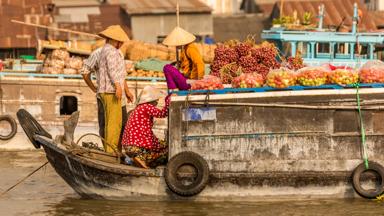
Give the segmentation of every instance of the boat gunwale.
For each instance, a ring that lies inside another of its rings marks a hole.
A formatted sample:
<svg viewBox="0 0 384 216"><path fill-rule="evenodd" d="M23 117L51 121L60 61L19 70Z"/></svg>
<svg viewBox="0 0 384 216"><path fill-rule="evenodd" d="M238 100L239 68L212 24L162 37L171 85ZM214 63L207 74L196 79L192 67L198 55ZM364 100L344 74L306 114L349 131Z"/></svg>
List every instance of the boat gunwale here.
<svg viewBox="0 0 384 216"><path fill-rule="evenodd" d="M161 168L151 169L144 169L127 165L109 163L72 154L70 152L63 149L54 144L52 139L38 135L33 136L43 147L51 149L65 156L82 164L99 170L113 173L121 175L141 176L154 177L161 177L162 175ZM47 151L44 149L47 157L48 157ZM51 163L54 168L55 165Z"/></svg>

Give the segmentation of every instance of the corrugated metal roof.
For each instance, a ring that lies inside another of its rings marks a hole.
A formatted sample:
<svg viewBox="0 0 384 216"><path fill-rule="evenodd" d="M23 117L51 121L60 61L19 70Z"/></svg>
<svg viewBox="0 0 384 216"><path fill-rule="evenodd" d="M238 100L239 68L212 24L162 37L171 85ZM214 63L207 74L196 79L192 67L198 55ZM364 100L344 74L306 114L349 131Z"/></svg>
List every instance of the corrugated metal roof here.
<svg viewBox="0 0 384 216"><path fill-rule="evenodd" d="M48 15L44 5L51 3L51 0L4 0L0 2L0 48L23 48L36 47L36 36L44 38L45 31L36 31L36 28L20 25L9 22L13 19L21 21L37 23L37 24L48 25L52 18Z"/></svg>
<svg viewBox="0 0 384 216"><path fill-rule="evenodd" d="M86 6L96 6L100 5L100 1L98 0L52 0L54 4L58 7L69 7Z"/></svg>
<svg viewBox="0 0 384 216"><path fill-rule="evenodd" d="M106 28L111 25L121 25L126 32L131 38L131 31L128 26L129 26L129 21L125 12L121 9L120 5L102 4L96 7L94 6L84 7L86 6L72 7L59 7L58 14L54 17L56 18L60 17L63 18L69 15L72 18L68 20L64 19L56 20L58 27L63 28L80 31L91 33L98 33ZM65 39L69 36L65 33L61 33L59 37L61 39ZM80 12L82 16L78 16Z"/></svg>
<svg viewBox="0 0 384 216"><path fill-rule="evenodd" d="M163 14L176 13L176 0L126 0L123 6L128 14L128 15L151 14ZM183 0L179 1L180 5L180 13L209 13L213 10L209 6L199 0Z"/></svg>
<svg viewBox="0 0 384 216"><path fill-rule="evenodd" d="M352 26L353 10L353 6L355 2L358 4L358 8L362 11L364 15L360 22L358 27L360 31L373 31L377 30L377 27L374 18L360 1L356 2L355 0L319 0L311 1L305 0L307 1L288 1L284 2L283 9L283 15L293 15L294 11L297 11L297 15L300 20L305 12L309 12L313 14L313 21L316 22L316 16L318 13L318 9L321 4L324 4L325 8L324 26L337 26L341 24L345 17L344 25L348 26ZM280 3L276 3L273 8L271 15L272 18L276 18L280 16Z"/></svg>

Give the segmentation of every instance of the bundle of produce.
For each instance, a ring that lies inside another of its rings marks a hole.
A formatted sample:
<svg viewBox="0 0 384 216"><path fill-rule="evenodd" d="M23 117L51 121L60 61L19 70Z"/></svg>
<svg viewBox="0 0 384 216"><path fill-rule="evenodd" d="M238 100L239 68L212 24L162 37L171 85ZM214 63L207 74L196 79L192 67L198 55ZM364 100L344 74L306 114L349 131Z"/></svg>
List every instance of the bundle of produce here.
<svg viewBox="0 0 384 216"><path fill-rule="evenodd" d="M329 80L331 84L334 84L345 85L357 83L359 79L358 74L355 70L343 69L337 69L330 72L329 73Z"/></svg>
<svg viewBox="0 0 384 216"><path fill-rule="evenodd" d="M304 67L303 59L299 56L294 56L296 57L288 57L287 59L287 63L286 67L292 70L296 70L295 71L300 69Z"/></svg>
<svg viewBox="0 0 384 216"><path fill-rule="evenodd" d="M382 61L376 60L374 61L369 61L366 63L361 67L359 72L360 82L365 83L384 83L384 64Z"/></svg>
<svg viewBox="0 0 384 216"><path fill-rule="evenodd" d="M264 81L265 81L262 75L255 73L249 73L245 74L245 73L233 79L232 83L232 87L237 88L256 88L261 87L264 85Z"/></svg>
<svg viewBox="0 0 384 216"><path fill-rule="evenodd" d="M224 87L220 79L220 78L214 76L208 75L203 78L204 79L194 81L191 85L191 89L194 90L210 90L219 89L223 89Z"/></svg>
<svg viewBox="0 0 384 216"><path fill-rule="evenodd" d="M215 76L221 77L225 77L222 83L229 83L234 77L241 75L237 73L231 73L231 77L227 72L223 75L222 70L229 64L235 63L236 67L241 68L241 73L259 73L265 78L270 70L273 69L280 68L280 64L277 60L278 53L276 47L272 44L267 42L257 45L251 40L247 39L245 42L241 42L233 40L229 41L222 45L216 48L215 53L215 57L213 63L211 67L211 74ZM233 69L230 71L238 71L237 69Z"/></svg>
<svg viewBox="0 0 384 216"><path fill-rule="evenodd" d="M239 57L235 49L222 45L221 45L217 47L214 52L214 58L211 68L212 73L216 74L220 74L219 73L222 67L224 67L224 66L234 62L237 62Z"/></svg>
<svg viewBox="0 0 384 216"><path fill-rule="evenodd" d="M286 88L290 86L294 86L296 83L296 76L295 72L287 68L279 68L281 69L276 69L272 70L268 73L267 78L266 84L271 87L278 88Z"/></svg>
<svg viewBox="0 0 384 216"><path fill-rule="evenodd" d="M239 57L247 56L251 54L251 51L252 47L251 43L245 42L241 43L238 43L238 44L234 46L234 48L237 53Z"/></svg>
<svg viewBox="0 0 384 216"><path fill-rule="evenodd" d="M42 71L44 74L60 74L64 71L63 70L62 68L58 68L52 67L46 66L48 67L44 67Z"/></svg>
<svg viewBox="0 0 384 216"><path fill-rule="evenodd" d="M68 58L69 60L69 52L63 49L57 49L53 51L51 57L52 59L56 59L66 61Z"/></svg>
<svg viewBox="0 0 384 216"><path fill-rule="evenodd" d="M78 74L78 70L73 68L64 68L63 71L64 75L65 74L71 75Z"/></svg>
<svg viewBox="0 0 384 216"><path fill-rule="evenodd" d="M140 70L136 70L130 71L128 72L128 76L135 77L153 77L162 78L164 77L164 73L159 71L145 70L138 69Z"/></svg>
<svg viewBox="0 0 384 216"><path fill-rule="evenodd" d="M65 66L65 61L60 59L51 59L48 64L50 67L59 68L63 69Z"/></svg>
<svg viewBox="0 0 384 216"><path fill-rule="evenodd" d="M235 63L232 63L228 64L221 68L220 73L216 75L218 77L220 77L223 84L229 84L232 82L233 78L239 76L242 72L242 68L239 66L234 62ZM214 75L215 76L214 72L212 75Z"/></svg>
<svg viewBox="0 0 384 216"><path fill-rule="evenodd" d="M67 62L67 68L69 68L79 70L81 69L83 65L83 61L81 57L71 57Z"/></svg>
<svg viewBox="0 0 384 216"><path fill-rule="evenodd" d="M328 77L328 72L330 71L323 67L306 67L297 71L297 80L298 84L305 86L318 86L326 84Z"/></svg>

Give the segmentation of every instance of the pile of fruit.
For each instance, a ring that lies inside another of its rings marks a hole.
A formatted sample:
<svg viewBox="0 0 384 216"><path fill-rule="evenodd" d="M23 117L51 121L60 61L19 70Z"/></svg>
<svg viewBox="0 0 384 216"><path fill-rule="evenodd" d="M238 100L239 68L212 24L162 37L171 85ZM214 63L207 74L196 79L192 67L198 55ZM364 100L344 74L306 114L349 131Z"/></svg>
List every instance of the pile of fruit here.
<svg viewBox="0 0 384 216"><path fill-rule="evenodd" d="M288 57L286 64L287 68L293 70L298 70L304 67L303 58L302 60L301 56L297 56L293 57Z"/></svg>
<svg viewBox="0 0 384 216"><path fill-rule="evenodd" d="M368 62L360 68L359 74L360 82L365 83L384 83L384 63L381 61L370 61Z"/></svg>
<svg viewBox="0 0 384 216"><path fill-rule="evenodd" d="M256 88L261 87L263 86L265 81L261 74L253 73L247 73L249 74L244 73L239 76L234 78L232 82L232 87L235 88Z"/></svg>
<svg viewBox="0 0 384 216"><path fill-rule="evenodd" d="M299 85L306 86L318 86L326 84L328 77L328 72L330 72L323 67L306 67L297 71L297 82Z"/></svg>
<svg viewBox="0 0 384 216"><path fill-rule="evenodd" d="M133 77L153 77L162 78L164 77L164 73L159 71L150 71L152 70L148 71L139 69L140 70L136 70L128 71L127 70L128 76Z"/></svg>
<svg viewBox="0 0 384 216"><path fill-rule="evenodd" d="M290 86L294 86L296 83L296 77L295 72L286 68L279 68L281 69L276 69L269 72L266 80L266 84L271 87L276 88L286 88Z"/></svg>
<svg viewBox="0 0 384 216"><path fill-rule="evenodd" d="M208 75L209 76L205 76L203 79L194 81L191 85L191 89L194 90L208 90L223 89L224 87L222 83L220 78L214 76Z"/></svg>
<svg viewBox="0 0 384 216"><path fill-rule="evenodd" d="M332 84L347 85L357 83L359 79L358 73L354 70L348 69L337 69L330 72L329 73L329 82Z"/></svg>
<svg viewBox="0 0 384 216"><path fill-rule="evenodd" d="M229 41L225 43L218 46L215 50L215 54L213 62L211 66L211 75L215 76L220 77L225 84L230 84L235 77L239 76L243 73L257 73L261 75L265 78L271 69L275 69L280 67L280 64L277 60L278 52L276 47L272 44L267 42L257 45L251 40L246 40L245 42L233 41Z"/></svg>

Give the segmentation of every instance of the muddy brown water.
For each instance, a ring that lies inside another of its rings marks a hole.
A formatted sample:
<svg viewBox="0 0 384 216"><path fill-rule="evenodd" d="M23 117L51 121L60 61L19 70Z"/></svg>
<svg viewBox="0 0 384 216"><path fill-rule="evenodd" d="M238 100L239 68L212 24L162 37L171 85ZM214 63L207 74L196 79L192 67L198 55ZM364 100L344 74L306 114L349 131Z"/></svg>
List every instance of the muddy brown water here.
<svg viewBox="0 0 384 216"><path fill-rule="evenodd" d="M194 215L209 216L240 215L258 215L263 216L288 215L314 215L318 216L329 215L334 215L338 216L351 215L361 216L370 215L384 215L384 202L373 201L362 199L334 199L282 200L251 202L195 202L187 201L151 202L138 202L93 200L81 199L55 172L50 165L37 172L25 181L6 194L0 197L0 216L17 215L26 215L30 216L41 215L69 215L78 216L114 215L119 216L127 215L144 216L163 216L183 215L190 216ZM4 191L45 162L45 156L43 152L35 151L21 151L17 152L0 152L0 191Z"/></svg>

